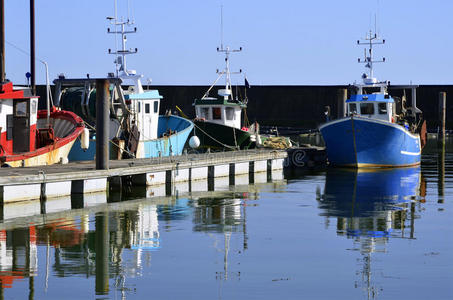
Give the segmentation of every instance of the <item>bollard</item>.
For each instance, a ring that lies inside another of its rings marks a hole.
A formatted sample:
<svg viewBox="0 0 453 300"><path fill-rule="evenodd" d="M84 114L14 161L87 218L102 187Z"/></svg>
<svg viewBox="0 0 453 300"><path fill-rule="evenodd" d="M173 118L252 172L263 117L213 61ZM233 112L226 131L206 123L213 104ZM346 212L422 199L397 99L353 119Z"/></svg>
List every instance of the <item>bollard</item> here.
<svg viewBox="0 0 453 300"><path fill-rule="evenodd" d="M109 84L108 80L102 79L97 79L96 82L96 170L105 170L109 169L109 97Z"/></svg>
<svg viewBox="0 0 453 300"><path fill-rule="evenodd" d="M339 119L345 117L346 113L346 107L347 93L347 89L338 89L337 92L337 118Z"/></svg>

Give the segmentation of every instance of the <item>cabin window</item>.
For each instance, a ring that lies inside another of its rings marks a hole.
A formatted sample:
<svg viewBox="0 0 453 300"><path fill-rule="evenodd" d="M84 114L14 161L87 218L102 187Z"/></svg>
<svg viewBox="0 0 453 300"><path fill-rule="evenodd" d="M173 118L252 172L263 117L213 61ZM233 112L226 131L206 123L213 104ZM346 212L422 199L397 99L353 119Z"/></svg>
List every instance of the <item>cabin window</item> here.
<svg viewBox="0 0 453 300"><path fill-rule="evenodd" d="M27 116L27 102L16 102L15 111L15 116L20 117Z"/></svg>
<svg viewBox="0 0 453 300"><path fill-rule="evenodd" d="M150 112L150 105L151 104L147 103L145 105L145 114L149 114Z"/></svg>
<svg viewBox="0 0 453 300"><path fill-rule="evenodd" d="M37 113L37 101L32 101L31 104L31 114L33 114L33 115Z"/></svg>
<svg viewBox="0 0 453 300"><path fill-rule="evenodd" d="M158 113L158 109L159 103L158 101L154 101L154 113Z"/></svg>
<svg viewBox="0 0 453 300"><path fill-rule="evenodd" d="M142 112L141 111L141 103L142 102L138 101L138 113Z"/></svg>
<svg viewBox="0 0 453 300"><path fill-rule="evenodd" d="M387 104L385 103L378 103L378 108L379 114L387 114Z"/></svg>
<svg viewBox="0 0 453 300"><path fill-rule="evenodd" d="M220 120L221 118L221 108L217 107L213 107L215 108L212 108L212 113L214 121L215 120Z"/></svg>
<svg viewBox="0 0 453 300"><path fill-rule="evenodd" d="M349 113L354 114L358 113L357 112L357 108L356 103L350 103L349 106Z"/></svg>
<svg viewBox="0 0 453 300"><path fill-rule="evenodd" d="M360 103L360 111L362 115L368 114L369 115L375 114L374 113L374 103Z"/></svg>
<svg viewBox="0 0 453 300"><path fill-rule="evenodd" d="M202 118L209 119L209 108L205 107L203 107L202 109L201 107L200 113L201 111L201 115L200 117Z"/></svg>
<svg viewBox="0 0 453 300"><path fill-rule="evenodd" d="M225 110L226 120L234 120L234 108L230 107L227 107Z"/></svg>

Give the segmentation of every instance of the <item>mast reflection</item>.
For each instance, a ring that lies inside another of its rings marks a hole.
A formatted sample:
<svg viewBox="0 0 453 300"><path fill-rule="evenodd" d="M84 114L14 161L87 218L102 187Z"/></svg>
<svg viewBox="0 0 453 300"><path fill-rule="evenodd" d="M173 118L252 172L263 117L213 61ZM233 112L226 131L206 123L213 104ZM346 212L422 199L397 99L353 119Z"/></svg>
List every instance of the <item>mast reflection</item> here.
<svg viewBox="0 0 453 300"><path fill-rule="evenodd" d="M240 275L239 271L230 272L228 268L229 262L230 242L232 234L242 232L242 249L238 252L245 251L248 247L248 239L246 229L246 208L247 204L246 199L250 196L254 197L254 194L233 192L226 195L218 195L212 194L209 196L196 198L194 202L193 221L194 226L192 231L201 232L207 232L214 240L214 246L218 251L223 252L223 271L216 272L216 279L221 280L228 280L232 275L239 279ZM221 243L219 234L223 234L223 249L217 246Z"/></svg>
<svg viewBox="0 0 453 300"><path fill-rule="evenodd" d="M380 290L372 280L373 273L371 267L372 252L386 252L386 248L390 238L414 238L414 220L419 217L415 214L417 202L422 202L425 195L425 185L419 167L414 168L400 168L381 170L361 170L329 169L326 174L325 189L323 194L318 196L319 207L322 211L320 215L325 216L328 222L330 218L336 218L336 225L337 235L346 237L353 240L355 250L360 251L362 258L361 269L359 273L363 276L360 281L356 282L354 286L363 288L369 298L376 298ZM409 233L406 237L406 228L409 228Z"/></svg>

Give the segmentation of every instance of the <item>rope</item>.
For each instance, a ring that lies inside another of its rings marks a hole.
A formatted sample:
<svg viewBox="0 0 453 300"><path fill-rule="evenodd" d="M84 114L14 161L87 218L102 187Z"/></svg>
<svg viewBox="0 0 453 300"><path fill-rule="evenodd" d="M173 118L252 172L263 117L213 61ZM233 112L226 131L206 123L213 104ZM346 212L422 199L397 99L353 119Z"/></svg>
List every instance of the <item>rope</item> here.
<svg viewBox="0 0 453 300"><path fill-rule="evenodd" d="M127 153L133 157L134 158L135 158L135 154L126 149L121 147L120 145L116 143L111 140L109 140L110 143L114 145L121 150ZM90 128L96 132L96 128L88 123L84 121L83 121L86 126Z"/></svg>
<svg viewBox="0 0 453 300"><path fill-rule="evenodd" d="M236 136L235 129L236 128L232 127L234 139L236 149L237 148L238 148Z"/></svg>

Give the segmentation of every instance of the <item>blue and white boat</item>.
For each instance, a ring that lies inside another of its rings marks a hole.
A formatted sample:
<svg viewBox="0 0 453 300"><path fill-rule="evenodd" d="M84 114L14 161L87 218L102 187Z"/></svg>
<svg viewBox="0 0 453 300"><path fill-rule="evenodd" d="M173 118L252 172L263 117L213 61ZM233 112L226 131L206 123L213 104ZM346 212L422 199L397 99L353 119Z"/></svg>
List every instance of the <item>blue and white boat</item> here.
<svg viewBox="0 0 453 300"><path fill-rule="evenodd" d="M187 140L194 126L192 121L171 114L159 115L160 103L162 97L157 90L144 90L141 80L144 75L138 75L135 70L128 70L126 64L126 55L135 54L137 50L126 49L126 34L136 33L136 27L131 30L127 29L134 24L129 21L119 21L116 17L109 17L113 30L109 28L108 33L120 34L121 47L116 51L109 49L109 53L115 55L116 73L109 73L107 79L110 83L110 145L110 159L132 158L147 158L163 156L181 155ZM96 134L95 129L96 111L96 80L88 78L76 79L66 79L63 74L54 81L56 87L55 92L56 105L60 107L74 112L84 119L85 123L91 128L89 136L78 140L68 156L69 161L93 160L96 152Z"/></svg>
<svg viewBox="0 0 453 300"><path fill-rule="evenodd" d="M416 86L406 86L394 87L403 89L404 93L402 100L395 101L395 98L389 95L388 91L390 87L387 81L379 82L373 76L373 62L384 62L385 58L378 61L372 59L372 45L377 44L383 44L386 40L381 40L370 32L365 42L358 41L358 44L369 44L369 50L365 52L365 59L361 60L369 70L369 74L363 74L363 84L356 84L356 94L352 95L346 102L346 115L342 118L326 122L319 129L325 142L329 164L333 166L360 167L398 167L419 165L426 134L426 124L421 117L421 112L416 106ZM406 106L405 95L405 89L411 89L411 107Z"/></svg>

